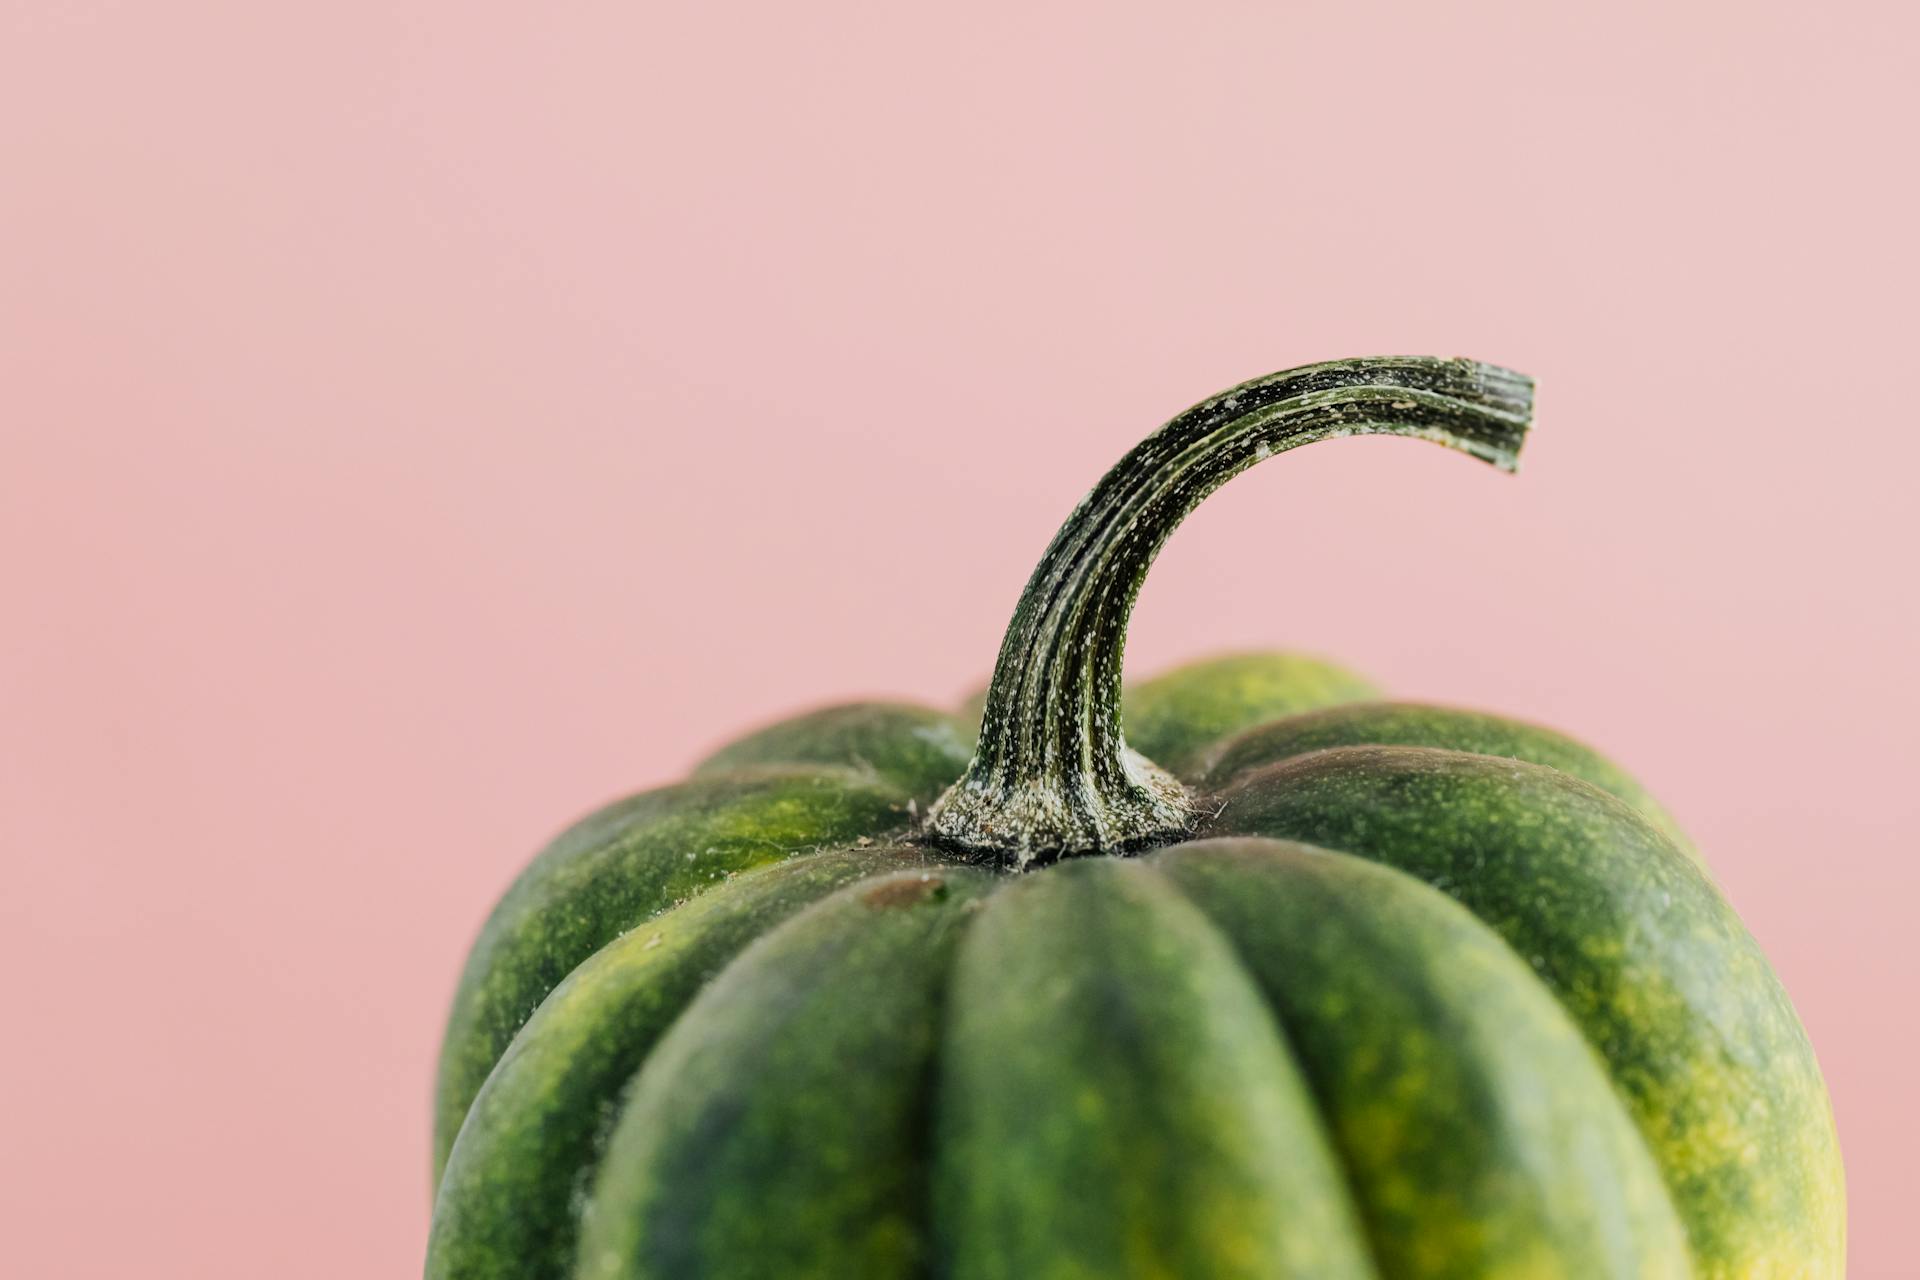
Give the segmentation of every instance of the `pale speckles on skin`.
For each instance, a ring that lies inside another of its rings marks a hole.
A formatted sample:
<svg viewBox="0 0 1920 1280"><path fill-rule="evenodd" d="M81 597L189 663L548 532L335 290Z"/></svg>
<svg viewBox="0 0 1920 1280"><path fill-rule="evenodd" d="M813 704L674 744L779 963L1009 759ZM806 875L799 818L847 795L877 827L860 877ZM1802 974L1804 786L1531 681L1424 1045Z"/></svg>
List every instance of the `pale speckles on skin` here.
<svg viewBox="0 0 1920 1280"><path fill-rule="evenodd" d="M724 882L727 873L899 826L900 791L846 769L821 766L758 766L734 773L705 776L620 801L570 827L537 857L497 906L468 959L442 1048L436 1115L436 1154L444 1160L473 1096L532 1010L576 964L635 924Z"/></svg>
<svg viewBox="0 0 1920 1280"><path fill-rule="evenodd" d="M583 1280L763 1275L901 1277L920 1274L917 1116L925 1105L926 1065L937 1043L940 986L963 900L994 888L994 880L962 868L902 873L862 881L797 913L754 942L686 1008L636 1077L608 1148L582 1229ZM907 910L873 908L864 897L901 882L948 891Z"/></svg>
<svg viewBox="0 0 1920 1280"><path fill-rule="evenodd" d="M1644 1147L1579 1033L1502 942L1461 908L1411 878L1361 860L1277 840L1204 840L1152 855L1148 862L1177 883L1235 945L1277 1009L1348 1165L1384 1275L1421 1277L1523 1275L1545 1265L1556 1278L1684 1276L1687 1268L1680 1229Z"/></svg>
<svg viewBox="0 0 1920 1280"><path fill-rule="evenodd" d="M935 1193L945 1270L957 1280L1022 1277L1362 1277L1370 1274L1337 1169L1331 1165L1308 1097L1255 992L1196 910L1137 861L1075 859L1018 880L989 900L968 932L950 980Z"/></svg>
<svg viewBox="0 0 1920 1280"><path fill-rule="evenodd" d="M924 863L924 852L874 848L782 862L755 870L601 949L548 997L491 1074L466 1120L441 1185L427 1270L429 1280L559 1280L574 1273L573 1238L601 1152L621 1109L622 1090L659 1036L700 989L743 947L823 895L905 863Z"/></svg>
<svg viewBox="0 0 1920 1280"><path fill-rule="evenodd" d="M1296 715L1256 726L1219 745L1210 757L1205 780L1213 787L1225 787L1248 772L1317 750L1359 745L1436 747L1550 767L1593 784L1627 802L1689 853L1692 848L1670 815L1627 773L1583 743L1545 727L1454 707L1392 702L1363 702Z"/></svg>
<svg viewBox="0 0 1920 1280"><path fill-rule="evenodd" d="M1213 830L1291 837L1387 862L1444 888L1502 934L1528 961L1602 1054L1663 1169L1692 1241L1700 1276L1733 1280L1769 1258L1794 1258L1807 1276L1837 1276L1842 1247L1839 1162L1825 1094L1798 1022L1757 947L1698 866L1627 805L1574 778L1540 767L1418 747L1324 749L1241 777Z"/></svg>

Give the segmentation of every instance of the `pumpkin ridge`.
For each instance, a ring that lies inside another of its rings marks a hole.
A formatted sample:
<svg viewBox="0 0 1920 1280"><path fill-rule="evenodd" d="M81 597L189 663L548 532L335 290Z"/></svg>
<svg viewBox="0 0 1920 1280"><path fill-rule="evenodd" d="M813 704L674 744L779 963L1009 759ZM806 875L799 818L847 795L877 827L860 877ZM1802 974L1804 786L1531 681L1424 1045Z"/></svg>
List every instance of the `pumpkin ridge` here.
<svg viewBox="0 0 1920 1280"><path fill-rule="evenodd" d="M1532 1276L1541 1264L1553 1274L1634 1277L1690 1275L1684 1232L1664 1175L1600 1057L1554 995L1508 943L1459 904L1397 868L1336 849L1257 837L1197 841L1169 848L1153 859L1218 930L1240 959L1287 1036L1329 1131L1331 1149L1350 1182L1369 1243L1384 1275ZM1474 1116L1471 1128L1505 1155L1447 1174L1489 1201L1453 1223L1433 1204L1419 1212L1413 1232L1394 1216L1403 1197L1459 1190L1453 1182L1422 1174L1418 1144L1395 1156L1386 1182L1379 1157L1363 1172L1361 1154L1393 1149L1397 1130L1458 1112ZM1439 1052L1432 1062L1443 1082L1414 1094L1356 1097L1348 1076L1383 1046L1365 1039L1371 1009L1397 1001L1392 1034ZM1596 1091L1578 1112L1580 1132L1603 1135L1612 1148L1592 1149L1566 1131L1570 1116L1563 1094L1550 1095L1560 1109L1551 1124L1514 1103L1502 1070L1512 1070L1512 1043L1528 1043L1527 1062L1543 1057L1574 1073L1553 1087ZM1328 938L1333 950L1390 939L1388 955L1356 954L1350 966L1377 1004L1335 1005L1302 975L1324 967ZM1256 916L1245 895L1249 889L1287 903L1328 895L1330 887L1379 899L1341 898L1299 915L1271 941L1257 941L1273 917ZM1580 1189L1626 1188L1627 1199L1611 1207L1616 1217L1588 1223L1581 1212L1554 1208L1554 1193L1573 1196ZM1592 1261L1593 1237L1614 1242L1623 1229L1634 1245L1602 1272L1564 1272L1568 1263ZM1492 1032L1481 1004L1490 999L1515 1020ZM1474 1244L1473 1231L1494 1232L1506 1212L1522 1225ZM1515 1162L1529 1171L1518 1186L1502 1187L1498 1178ZM1484 988L1464 1004L1458 985L1472 972ZM1414 956L1397 951L1410 924L1421 938ZM1443 965L1431 947L1464 945L1469 949ZM1443 1252L1461 1230L1468 1231L1465 1258ZM1614 1167L1596 1182L1586 1165L1598 1157ZM1459 967L1471 956L1495 962L1486 972ZM1396 921L1393 933L1379 934L1373 920L1381 914ZM1449 1099L1443 1111L1434 1111L1433 1088Z"/></svg>
<svg viewBox="0 0 1920 1280"><path fill-rule="evenodd" d="M932 1162L912 1121L931 1082L925 1070L940 1045L935 1013L956 939L955 920L999 883L967 867L909 868L856 879L792 914L749 943L699 992L634 1076L587 1203L580 1236L578 1280L630 1280L634 1277L917 1276L927 1258L923 1188Z"/></svg>
<svg viewBox="0 0 1920 1280"><path fill-rule="evenodd" d="M905 846L843 850L758 868L616 938L569 974L516 1036L476 1097L450 1153L438 1193L427 1262L428 1280L557 1280L571 1271L579 1224L573 1201L585 1195L635 1075L694 999L757 938L835 891L909 866L922 852Z"/></svg>
<svg viewBox="0 0 1920 1280"><path fill-rule="evenodd" d="M1674 818L1635 777L1587 744L1560 731L1527 720L1435 703L1372 698L1305 710L1259 723L1219 738L1205 753L1200 779L1209 790L1222 791L1252 773L1318 750L1366 746L1446 750L1546 767L1599 788L1629 805L1697 860L1691 842Z"/></svg>
<svg viewBox="0 0 1920 1280"><path fill-rule="evenodd" d="M763 766L656 787L601 807L565 829L524 869L489 915L467 959L448 1017L436 1089L435 1182L468 1109L493 1067L541 1002L568 974L613 938L742 870L884 833L903 822L906 795L890 785L845 768L814 765Z"/></svg>
<svg viewBox="0 0 1920 1280"><path fill-rule="evenodd" d="M1379 1279L1363 1251L1349 1192L1328 1154L1325 1130L1264 1002L1211 924L1140 859L1077 859L1015 878L983 909L956 960L944 1039L936 1237L948 1280L1054 1280L1098 1276L1191 1280L1259 1280L1279 1276Z"/></svg>
<svg viewBox="0 0 1920 1280"><path fill-rule="evenodd" d="M1609 1078L1628 1105L1681 1215L1702 1280L1733 1280L1775 1254L1837 1271L1841 1252L1838 1158L1831 1117L1805 1035L1757 945L1697 862L1627 803L1591 784L1545 766L1434 748L1338 746L1255 771L1220 794L1226 803L1209 824L1211 835L1268 835L1315 844L1407 872L1459 901L1508 942L1540 975L1607 1068Z"/></svg>
<svg viewBox="0 0 1920 1280"><path fill-rule="evenodd" d="M1367 1198L1362 1193L1352 1157L1327 1124L1328 1106L1321 1084L1304 1061L1288 1018L1249 961L1239 941L1200 899L1195 898L1161 863L1199 841L1188 841L1161 847L1139 859L1141 869L1165 887L1165 891L1192 907L1234 961L1247 986L1258 994L1272 1021L1274 1031L1289 1059L1296 1065L1321 1122L1321 1141L1332 1167L1336 1170L1360 1228L1360 1237L1367 1264L1376 1280L1391 1280L1383 1261L1379 1227ZM1332 856L1349 856L1332 851Z"/></svg>

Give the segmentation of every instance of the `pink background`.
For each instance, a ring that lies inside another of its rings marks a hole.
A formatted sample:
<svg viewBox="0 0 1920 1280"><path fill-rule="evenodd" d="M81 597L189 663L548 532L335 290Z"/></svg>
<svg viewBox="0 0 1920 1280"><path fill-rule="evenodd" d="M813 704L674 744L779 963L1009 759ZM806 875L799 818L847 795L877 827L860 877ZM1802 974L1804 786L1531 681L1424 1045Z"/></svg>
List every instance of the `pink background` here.
<svg viewBox="0 0 1920 1280"><path fill-rule="evenodd" d="M1920 619L1914 588L1915 23L1890 4L881 6L0 3L0 843L1 1205L11 1276L405 1276L424 1248L430 1062L462 951L497 891L556 825L615 792L670 779L700 751L751 722L810 702L876 691L948 701L982 677L1023 576L1072 502L1123 449L1182 406L1241 378L1322 357L1390 352L1472 354L1540 378L1540 422L1519 480L1406 441L1340 441L1265 467L1222 492L1171 544L1143 598L1129 655L1136 672L1227 646L1287 646L1342 656L1404 694L1520 713L1578 731L1639 771L1692 828L1798 1002L1829 1075L1851 1173L1856 1275L1911 1275L1915 918Z"/></svg>

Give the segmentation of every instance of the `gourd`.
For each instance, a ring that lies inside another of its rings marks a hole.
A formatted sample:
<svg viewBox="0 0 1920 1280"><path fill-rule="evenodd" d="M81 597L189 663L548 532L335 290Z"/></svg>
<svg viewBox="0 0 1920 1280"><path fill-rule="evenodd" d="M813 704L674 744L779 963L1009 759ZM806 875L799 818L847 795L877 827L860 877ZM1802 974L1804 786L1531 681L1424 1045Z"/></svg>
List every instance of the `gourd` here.
<svg viewBox="0 0 1920 1280"><path fill-rule="evenodd" d="M1667 814L1624 772L1562 734L1488 715L1380 700L1365 680L1330 664L1274 653L1220 658L1122 689L1125 624L1150 562L1179 521L1224 480L1271 454L1326 437L1378 433L1426 438L1511 470L1531 415L1531 383L1481 363L1411 358L1331 362L1248 382L1185 411L1129 453L1080 504L1040 560L1007 630L979 720L903 703L836 706L762 729L717 752L685 781L614 803L559 835L502 898L470 955L446 1033L437 1094L437 1194L426 1271L430 1277L1185 1277L1840 1277L1845 1266L1842 1175L1830 1108L1808 1041L1769 965Z"/></svg>

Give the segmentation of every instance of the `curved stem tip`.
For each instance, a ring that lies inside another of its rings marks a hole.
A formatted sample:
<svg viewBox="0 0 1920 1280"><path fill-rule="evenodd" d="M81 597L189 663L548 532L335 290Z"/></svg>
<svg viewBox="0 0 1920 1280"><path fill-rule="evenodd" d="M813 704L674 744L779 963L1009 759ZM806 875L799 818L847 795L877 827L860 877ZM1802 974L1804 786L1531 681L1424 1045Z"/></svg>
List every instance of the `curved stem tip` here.
<svg viewBox="0 0 1920 1280"><path fill-rule="evenodd" d="M1342 360L1299 368L1241 384L1183 412L1130 451L1081 502L1051 542L1021 596L1003 641L990 685L977 752L966 774L931 809L923 834L930 841L1016 868L1081 854L1125 852L1179 838L1191 824L1192 803L1180 782L1125 746L1120 713L1122 657L1128 618L1152 561L1178 524L1220 485L1256 462L1312 441L1352 435L1389 434L1432 440L1512 472L1531 417L1533 383L1521 374L1473 361L1415 357Z"/></svg>

